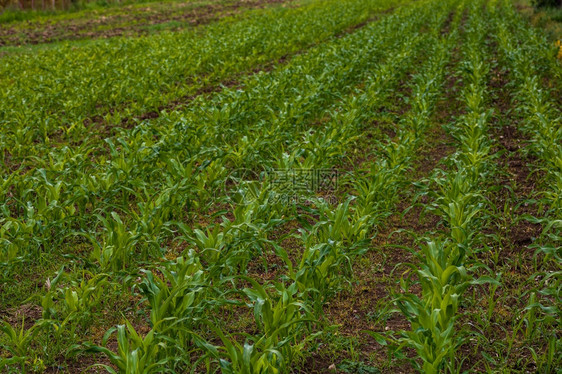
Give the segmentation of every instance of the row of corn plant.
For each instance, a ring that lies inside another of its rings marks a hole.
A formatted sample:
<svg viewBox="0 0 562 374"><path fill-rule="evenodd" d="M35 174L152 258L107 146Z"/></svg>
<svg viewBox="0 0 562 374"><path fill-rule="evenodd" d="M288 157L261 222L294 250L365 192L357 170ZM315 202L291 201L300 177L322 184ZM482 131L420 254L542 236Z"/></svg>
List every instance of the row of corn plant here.
<svg viewBox="0 0 562 374"><path fill-rule="evenodd" d="M295 339L297 335L287 335L289 326L302 324L303 321L310 317L306 311L306 304L315 299L311 292L323 295L329 292L329 279L321 275L330 275L328 269L335 269L334 265L341 261L338 257L337 243L330 243L345 238L351 243L357 240L367 230L366 226L345 223L349 202L337 207L335 211L327 205L322 205L327 221L315 226L311 233L305 235L304 241L316 245L310 249L305 249L305 255L306 261L302 260L297 269L293 269L291 262L287 261L289 268L289 278L295 282L288 288L277 282L275 289L283 295L283 300L296 300L292 302L275 303L264 288L250 278L244 278L254 286L243 291L254 301L253 305L262 315L256 314L258 324L264 327L263 336L249 339L242 346L219 328L212 328L212 332L219 336L224 346L214 349L208 344L201 345L209 352L210 358L219 359L222 372L254 372L273 368L283 369L293 355L298 352L303 342ZM210 239L211 235L215 238L223 238L226 232L222 230L207 230L207 234L198 230L196 242L201 249ZM296 311L288 315L294 320L286 319L278 321L278 317L268 317L270 310L281 307L286 309L290 305ZM236 209L247 209L258 204L263 197L270 196L259 191L250 191L254 194L243 194L252 198ZM219 251L215 252L216 256L207 266L213 267L226 262L220 258L227 256L224 247ZM275 320L274 327L265 328L266 319L269 326ZM278 254L287 255L278 246ZM342 253L339 257L345 259L346 255ZM306 255L316 253L312 258ZM279 346L279 339L284 343ZM214 239L211 244L216 245ZM291 341L286 341L291 336Z"/></svg>
<svg viewBox="0 0 562 374"><path fill-rule="evenodd" d="M178 214L178 198L182 192L189 191L184 184L198 182L190 180L192 166L169 160L166 164L170 171L177 172L180 179L156 196L151 196L146 189L150 184L144 184L145 188L138 186L140 193L136 193L130 188L123 188L123 196L114 203L126 205L133 196L138 208L129 213L136 223L131 230L129 222L123 219L126 212L108 212L91 214L89 219L83 217L70 225L79 225L84 229L77 234L90 240L94 249L90 259L100 264L102 269L113 272L123 269L132 259L133 250L137 250L142 240L147 239L156 244L160 241L155 234L161 230L179 230L187 241L195 243L205 267L204 275L198 275L197 284L212 284L219 281L223 276L242 272L253 252L268 244L262 233L277 222L271 218L271 212L282 209L273 207L266 191L260 194L262 200L258 199L252 204L243 204L234 210L234 218L206 231L189 229L185 224L172 220L174 216L181 218ZM151 320L152 332L149 338L140 338L131 324L118 329L120 349L118 353L109 356L123 371L142 365L156 371L164 365L175 367L189 364L182 360L166 360L162 357L183 357L178 352L187 352L195 348L193 344L210 347L204 340L188 330L193 323L181 318L182 309L176 306L189 298L178 299L176 293L184 293L187 287L198 287L192 283L193 274L183 275L180 281L173 281L171 275L165 284L147 272L145 286L139 287L151 307ZM123 140L116 144L108 140L109 152L118 160L111 162L111 167L119 167L122 172L109 172L111 178L131 177L129 173L136 170L133 164L124 171L123 166L130 161L128 157L123 157L124 150L132 146ZM215 307L225 303L225 299L212 286L192 292L196 295L205 295L204 300L217 300L212 303L199 304L201 298L190 301L197 303L186 305L196 320L195 310L204 311L203 316ZM279 350L290 349L283 356L290 357L292 352L298 352L298 345L292 348L284 342L288 336L275 333L272 339L261 340L253 352L260 357L275 347ZM69 178L66 173L71 166L84 162L84 158L79 157L67 163L50 163L51 176ZM103 228L101 240L87 230L98 221ZM267 353L265 357L275 365L283 363L277 356ZM43 214L50 209L60 209L51 199L44 207ZM94 202L78 203L85 209L95 211ZM65 191L59 187L54 188L56 201L62 200L60 193ZM39 174L48 186L52 185L43 169ZM209 349L210 357L216 357L217 352L224 357L224 351ZM175 344L165 343L171 336L181 343ZM90 176L89 186L96 187L97 180ZM306 314L304 309L295 316L303 319ZM165 270L176 265L169 264L162 273L179 273ZM277 305L277 296L270 300L270 305ZM111 188L111 184L102 183L102 189ZM91 350L99 350L110 353L102 348L92 346ZM172 335L172 330L180 330L181 335ZM391 29L391 24L385 24L385 29ZM48 297L44 305L51 305ZM230 357L229 361L233 366L234 358ZM136 163L139 157L131 157ZM61 238L59 232L53 237ZM102 173L93 176L105 177ZM416 21L421 24L422 16ZM392 22L400 22L395 17ZM174 305L170 309L164 305ZM194 185L190 191L197 190ZM60 216L60 220L69 218ZM189 255L191 261L195 255ZM183 186L176 184L182 182Z"/></svg>
<svg viewBox="0 0 562 374"><path fill-rule="evenodd" d="M95 247L93 259L108 267L111 258L116 257L116 268L127 266L124 258L146 238L158 238L160 233L170 231L167 222L182 218L185 209L201 207L214 202L214 196L229 175L228 167L257 165L264 155L256 154L254 163L249 163L249 153L258 147L249 142L250 134L263 144L268 144L270 137L289 137L292 130L287 126L298 121L305 124L310 118L307 112L319 113L331 96L339 89L346 90L348 84L360 78L359 65L364 72L369 66L368 54L360 58L350 59L351 45L357 45L365 32L342 39L336 43L344 52L327 60L333 50L332 44L326 45L317 52L298 59L292 64L278 73L258 76L248 81L248 91L254 95L248 97L235 90L226 91L204 105L202 99L185 111L163 118L161 126L147 123L115 139L107 139L108 156L102 156L92 165L89 155L97 147L93 146L75 149L64 148L49 152L49 161L37 161L41 167L24 175L11 174L5 182L5 202L3 212L7 222L3 236L13 258L17 247L15 239L28 234L36 238L22 244L21 256L31 247L47 249L57 246L75 231L86 232L94 225L108 234L100 238L85 234ZM228 149L228 144L235 141L234 129L252 121L251 115L259 108L271 117L270 123L261 122L240 132L237 149ZM284 97L271 90L270 79L276 79L278 85L300 85ZM295 108L285 114L280 108L271 108L273 104L306 106L308 110ZM376 27L380 30L390 30L397 18L393 17ZM373 53L380 53L377 48L387 41L389 49L396 45L382 38L380 43L369 47ZM330 75L339 68L347 79L334 80ZM247 115L229 118L230 106ZM142 251L148 254L156 250L155 245L147 243ZM226 139L224 127L228 122L232 128L232 135ZM136 224L131 228L123 214L135 218ZM295 71L308 74L295 82ZM108 210L104 201L114 201L114 207ZM306 100L297 93L311 91ZM322 58L324 62L333 61L327 68L321 64ZM269 136L258 137L258 129ZM129 203L133 199L137 202L132 210ZM207 127L204 137L201 133L202 125ZM312 82L310 76L323 77ZM234 118L242 122L235 127ZM195 134L201 134L195 143ZM151 175L149 182L145 175Z"/></svg>
<svg viewBox="0 0 562 374"><path fill-rule="evenodd" d="M243 346L235 341L233 337L225 333L219 328L213 328L212 332L219 336L223 345L214 349L208 344L202 345L212 357L219 360L222 372L255 372L271 370L284 370L286 366L299 351L306 340L295 334L303 329L294 329L313 317L306 305L312 302L313 309L322 304L311 301L324 298L331 292L330 288L334 286L330 269L334 270L346 260L347 254L341 251L343 243L339 244L345 238L351 243L356 242L367 230L366 226L348 223L347 216L349 202L340 205L332 212L333 208L320 202L324 218L311 231L304 236L305 246L303 258L295 269L283 249L277 246L277 253L284 257L289 268L289 278L295 282L288 288L281 283L276 283L274 287L276 293L283 295L283 303L275 302L264 288L254 281L245 277L254 287L243 290L253 301L253 307L263 315L256 314L256 322L263 328L262 335L245 339ZM253 198L249 201L245 201L244 207L250 207L266 195L259 191L252 195L244 194ZM281 320L274 316L283 310L287 311L289 307L295 311ZM225 255L219 252L215 264L224 263L219 258ZM266 328L265 321L276 322L272 327ZM279 311L269 317L271 309ZM198 235L204 240L207 235ZM215 231L214 236L218 237L219 233Z"/></svg>
<svg viewBox="0 0 562 374"><path fill-rule="evenodd" d="M386 0L361 1L351 0L346 2L332 1L307 4L301 7L276 7L258 10L237 21L223 21L193 30L153 35L140 38L122 38L91 41L84 44L64 43L48 48L9 54L0 60L0 122L5 130L0 138L0 147L19 162L33 163L27 156L38 152L39 146L44 154L61 138L66 141L81 142L89 132L97 132L95 124L86 128L83 121L97 121L99 116L103 117L103 125L120 126L123 119L158 109L172 101L193 95L204 87L221 82L239 73L301 50L342 32L347 28L367 20L372 14L390 7L392 3Z"/></svg>
<svg viewBox="0 0 562 374"><path fill-rule="evenodd" d="M436 170L430 179L424 182L420 196L427 196L430 200L425 210L439 216L444 227L442 235L425 238L427 244L421 246L420 251L413 251L417 262L410 265L412 272L401 280L402 294L397 297L397 305L411 324L411 330L403 332L399 346L408 346L415 349L421 362L413 360L415 366L420 372L435 373L443 371L454 372L459 371L455 356L456 349L463 340L456 334L455 323L459 316L464 293L469 285L490 280L485 277L472 278L470 264L481 243L481 231L487 215L487 200L484 193L485 181L492 176L491 144L487 134L490 112L487 108L487 82L490 64L485 59L487 29L481 3L470 3L459 74L463 84L461 99L466 108L466 113L455 122L447 126L448 131L458 144L458 150L446 160L447 170ZM421 287L421 296L412 292L411 287L415 283Z"/></svg>
<svg viewBox="0 0 562 374"><path fill-rule="evenodd" d="M93 9L74 9L69 12L50 12L43 4L38 12L21 12L17 11L2 15L2 21L3 27L0 31L0 44L3 48L7 46L40 45L70 40L79 40L83 41L110 36L115 37L123 34L129 37L141 36L147 33L177 31L199 25L214 22L222 18L232 16L230 12L235 7L238 11L237 18L248 16L244 13L262 5L254 0L242 2L234 0L222 0L214 4L210 14L209 3L199 2L182 3L178 2L136 2L129 4L115 3L116 6ZM157 18L160 22L156 25L149 22ZM3 50L8 53L14 49L6 48ZM190 14L195 16L194 20L188 18Z"/></svg>
<svg viewBox="0 0 562 374"><path fill-rule="evenodd" d="M454 37L444 40L433 49L434 54L415 79L413 98L414 108L408 114L404 122L398 126L396 139L377 145L379 157L377 164L373 166L363 175L353 178L352 184L358 196L353 196L353 204L348 200L340 204L333 210L321 204L315 213L320 217L319 222L303 232L302 239L305 245L305 250L299 264L299 271L289 270L300 283L304 290L310 288L322 298L318 299L311 295L311 299L320 301L315 310L320 310L324 303L338 288L341 282L337 275L349 275L352 268L352 259L366 250L370 241L375 233L374 227L381 224L384 218L389 216L396 204L399 188L404 185L414 152L421 142L436 97L440 87L442 69L448 61L449 48ZM415 127L411 126L414 117L417 121Z"/></svg>
<svg viewBox="0 0 562 374"><path fill-rule="evenodd" d="M557 63L544 36L538 31L525 29L526 24L509 3L500 2L494 10L500 56L507 68L513 85L511 90L516 112L522 122L521 131L530 138L528 146L521 151L536 157L539 161L529 165L540 184L531 202L536 208L534 215L519 217L541 225L542 233L529 248L535 248L535 274L528 280L529 290L525 293L528 300L524 315L515 331L524 330L525 339L538 339L543 338L546 342L541 351L534 348L529 348L538 370L546 372L553 370L561 361L555 356L562 343L556 332L560 320L561 300L560 292L562 275L561 261L562 215L561 192L562 184L562 117L553 93L542 84L542 76L553 72Z"/></svg>

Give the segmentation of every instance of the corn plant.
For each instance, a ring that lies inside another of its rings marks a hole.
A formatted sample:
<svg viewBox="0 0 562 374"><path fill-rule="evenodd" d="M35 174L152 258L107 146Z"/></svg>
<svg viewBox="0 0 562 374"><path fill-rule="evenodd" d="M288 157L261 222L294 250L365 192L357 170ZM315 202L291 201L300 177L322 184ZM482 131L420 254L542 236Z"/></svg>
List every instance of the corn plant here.
<svg viewBox="0 0 562 374"><path fill-rule="evenodd" d="M25 329L25 320L22 320L20 327L15 328L6 321L1 321L0 330L7 340L0 345L3 349L10 353L12 357L0 359L0 367L7 368L14 366L19 366L21 372L25 373L30 369L34 371L43 369L44 367L40 358L34 356L31 346L38 333L45 327L46 322L42 320L38 321L29 328Z"/></svg>
<svg viewBox="0 0 562 374"><path fill-rule="evenodd" d="M144 337L138 334L129 321L125 321L125 325L119 325L115 328L110 329L104 336L102 344L106 345L110 336L117 330L117 339L118 347L117 352L113 352L107 348L99 346L87 345L88 352L99 352L105 354L109 359L118 369L120 373L125 373L129 374L163 372L167 371L165 365L170 359L166 357L159 359L159 351L166 348L166 342L159 339L153 330L150 330ZM105 369L110 373L119 373L109 365L101 364L94 365Z"/></svg>
<svg viewBox="0 0 562 374"><path fill-rule="evenodd" d="M562 138L560 110L552 98L551 92L540 83L542 76L556 72L548 57L552 55L544 36L533 30L526 30L524 22L509 4L503 4L506 10L505 14L496 12L497 40L502 61L510 70L510 77L514 83L510 94L515 102L515 109L522 121L522 129L531 139L526 151L541 160L531 166L534 172L540 170L544 175L539 191L535 191L535 200L539 207L540 216L525 215L521 218L542 226L542 235L529 247L535 249L535 258L540 267L548 270L538 269L531 278L528 304L525 313L525 338L535 340L539 335L548 341L547 349L542 353L531 350L534 360L542 370L549 370L557 363L552 353L558 349L561 340L554 338L551 330L560 316L560 233L562 212L560 198L562 148L559 143ZM542 256L542 262L537 261Z"/></svg>
<svg viewBox="0 0 562 374"><path fill-rule="evenodd" d="M150 319L153 330L157 333L164 333L172 337L178 336L178 341L186 341L180 326L189 329L196 323L198 319L203 318L208 310L212 301L209 297L212 293L208 290L211 286L206 274L194 253L190 253L187 259L180 257L174 261L159 268L163 278L156 276L149 270L145 270L145 278L137 287L147 299L151 310Z"/></svg>
<svg viewBox="0 0 562 374"><path fill-rule="evenodd" d="M466 61L460 65L463 79L463 99L468 111L454 126L450 126L449 130L459 144L457 152L449 158L450 171L435 172L431 182L420 194L430 197L434 200L425 208L439 215L447 228L445 239L430 239L427 245L421 247L419 252L414 251L420 265L411 265L421 286L421 298L409 292L410 281L402 281L403 295L397 296L397 305L411 323L411 331L403 332L401 343L416 349L418 356L424 362L417 368L424 373L435 373L445 370L455 371L455 352L460 340L455 335L455 322L464 291L469 285L496 281L483 275L474 280L467 270L467 263L474 255L482 224L482 217L486 211L487 202L481 190L481 181L491 175L490 143L487 139L487 124L490 113L486 109L485 82L489 69L482 56L482 50L485 28L480 18L476 14L476 4L472 4L471 17L467 31L467 41L464 56Z"/></svg>
<svg viewBox="0 0 562 374"><path fill-rule="evenodd" d="M480 361L488 371L499 370L492 360L506 361L522 351L537 371L550 372L560 366L557 330L560 313L560 113L556 99L556 82L547 90L544 77L560 75L551 47L541 33L527 26L507 1L447 1L329 0L266 7L186 30L143 36L0 50L0 269L6 281L2 285L2 313L10 314L25 299L39 298L43 317L31 328L3 324L0 367L14 371L66 370L68 354L83 350L106 354L113 366L97 365L111 372L167 372L282 373L300 370L313 351L328 355L338 370L339 350L358 360L355 330L328 334L338 304L358 310L359 325L388 319L394 304L384 299L363 318L367 299L335 298L340 291L369 296L397 273L370 260L382 256L386 265L399 257L385 253L388 242L375 237L397 224L398 212L412 195L424 214L438 215L436 226L416 235L412 258L394 301L411 325L394 344L415 350L414 367L423 372L459 372L465 363L458 346L479 349L481 344L502 346L497 358L485 357ZM503 273L487 279L480 255L499 265L504 261L499 248L487 256L494 222L507 231L511 219L541 225L542 232L532 245L534 274L522 283L520 316L505 331L506 341L494 341L488 335L504 294ZM509 114L530 141L521 154L534 156L531 167L540 180L527 203L537 207L536 216L506 217L514 211L509 198L500 209L493 206L498 161L490 129L492 122ZM455 143L456 150L420 181L412 180L425 171L419 153L438 143L444 105L442 97L460 101L463 113L450 113L444 129ZM273 175L280 170L311 172L322 170L337 173L337 184L330 193L291 179L283 184ZM470 304L466 292L485 282L492 284L486 311L459 329L459 318ZM498 70L509 76L513 110L508 114L491 112ZM383 279L356 279L356 263L378 269ZM125 314L125 323L109 330L99 347L90 343L99 329L106 330ZM51 280L35 282L60 262L66 266ZM540 340L525 350L519 344ZM121 305L122 296L136 305Z"/></svg>
<svg viewBox="0 0 562 374"><path fill-rule="evenodd" d="M443 371L445 360L453 361L458 343L454 337L455 331L455 322L459 316L458 311L463 293L472 284L479 284L485 282L495 282L491 278L480 277L477 281L472 281L464 265L465 251L462 246L453 242L428 242L419 252L413 251L421 264L419 267L412 265L421 285L421 298L414 294L406 294L397 300L397 304L401 311L411 322L411 331L406 332L401 344L415 348L423 363L418 369L425 373L437 373ZM403 281L402 288L407 289L407 284Z"/></svg>
<svg viewBox="0 0 562 374"><path fill-rule="evenodd" d="M134 252L135 247L138 241L138 233L134 231L129 230L127 226L116 212L111 212L111 217L105 217L97 215L98 220L102 223L105 233L102 244L94 237L88 233L78 232L77 234L88 238L92 243L94 247L90 256L92 260L97 261L102 269L121 270L125 268Z"/></svg>
<svg viewBox="0 0 562 374"><path fill-rule="evenodd" d="M244 373L281 373L288 369L295 358L299 356L306 343L315 338L318 334L305 335L307 331L306 324L314 321L306 304L299 296L298 288L296 284L286 287L281 283L277 283L274 287L273 296L262 286L253 279L246 277L239 277L252 285L241 291L249 298L254 311L254 316L256 325L260 333L254 336L246 335L244 343L239 343L234 336L227 335L208 321L209 328L221 339L223 346L217 347L208 344L204 346L211 356L219 360L221 372L225 374Z"/></svg>

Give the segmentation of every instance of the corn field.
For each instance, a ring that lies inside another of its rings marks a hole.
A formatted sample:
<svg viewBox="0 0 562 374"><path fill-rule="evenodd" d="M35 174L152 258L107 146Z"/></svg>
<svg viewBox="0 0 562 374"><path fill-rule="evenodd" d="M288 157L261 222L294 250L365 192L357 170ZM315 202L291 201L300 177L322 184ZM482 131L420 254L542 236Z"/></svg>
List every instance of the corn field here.
<svg viewBox="0 0 562 374"><path fill-rule="evenodd" d="M144 4L142 8L111 8L106 13L63 14L0 25L0 373L212 373L233 374L340 373L557 373L562 366L561 292L562 286L562 73L559 47L518 12L515 0L333 0L258 1L217 0Z"/></svg>

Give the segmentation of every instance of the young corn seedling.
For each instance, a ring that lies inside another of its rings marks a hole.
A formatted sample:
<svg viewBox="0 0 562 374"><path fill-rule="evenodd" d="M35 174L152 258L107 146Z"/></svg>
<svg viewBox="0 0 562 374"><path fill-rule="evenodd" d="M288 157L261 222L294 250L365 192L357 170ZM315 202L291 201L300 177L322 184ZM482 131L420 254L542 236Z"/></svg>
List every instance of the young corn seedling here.
<svg viewBox="0 0 562 374"><path fill-rule="evenodd" d="M316 316L321 315L324 302L334 294L340 286L342 280L351 274L351 268L352 258L362 253L365 249L366 242L365 237L369 228L364 219L353 223L353 217L350 217L349 199L346 203L341 204L333 211L325 207L320 210L322 219L308 231L301 230L301 238L304 244L304 251L299 262L295 268L285 249L277 247L277 252L288 266L288 277L294 281L299 291L311 299Z"/></svg>
<svg viewBox="0 0 562 374"><path fill-rule="evenodd" d="M165 350L170 341L159 339L154 330L151 330L143 337L139 335L129 321L125 321L125 325L119 325L115 328L110 329L105 335L103 339L102 344L106 346L111 335L117 330L117 353L105 347L86 344L87 352L101 353L105 354L111 362L117 367L119 371L108 365L102 364L96 364L93 366L105 368L109 373L115 374L119 373L128 374L143 374L169 372L165 365L173 358L167 356L161 357L160 350Z"/></svg>
<svg viewBox="0 0 562 374"><path fill-rule="evenodd" d="M44 320L40 320L27 329L23 319L19 328L15 328L6 321L1 321L0 330L6 339L4 343L0 343L0 347L12 356L8 358L0 358L0 368L7 369L15 366L19 368L22 373L27 373L29 368L32 371L44 369L41 360L34 356L32 348L32 344L36 336L46 324Z"/></svg>
<svg viewBox="0 0 562 374"><path fill-rule="evenodd" d="M127 226L116 212L111 212L111 217L106 218L96 214L97 219L103 224L104 232L103 243L100 243L95 237L88 233L82 232L75 233L88 238L94 247L90 257L92 260L97 261L102 269L110 269L114 271L124 270L134 256L135 248L138 241L138 232L128 230Z"/></svg>
<svg viewBox="0 0 562 374"><path fill-rule="evenodd" d="M414 347L424 363L418 369L425 373L439 373L444 367L444 358L450 358L455 351L454 324L459 306L460 297L469 285L469 278L463 264L464 256L464 248L452 242L430 242L422 248L421 252L413 252L421 262L419 270L415 265L412 265L421 284L421 298L413 294L406 294L396 302L402 312L410 321L412 325L411 331L406 332L402 340L402 344Z"/></svg>
<svg viewBox="0 0 562 374"><path fill-rule="evenodd" d="M145 271L145 277L138 287L141 292L148 300L150 307L150 319L152 327L155 333L164 334L169 337L177 340L179 345L189 343L185 331L190 329L196 324L198 320L206 318L206 314L217 301L212 300L211 283L194 252L189 252L187 258L179 257L173 261L162 266L158 269L162 276L156 276L150 271Z"/></svg>
<svg viewBox="0 0 562 374"><path fill-rule="evenodd" d="M476 15L477 4L472 4L467 36L468 40L465 57L468 61L461 65L464 84L463 97L469 111L459 122L462 126L449 126L450 130L459 144L458 152L449 158L450 170L436 173L431 188L428 184L423 194L430 195L434 201L426 208L438 214L448 229L441 240L433 239L416 254L420 265L412 265L421 286L421 298L409 292L409 282L401 282L404 294L397 297L397 303L402 312L411 321L411 330L402 334L402 344L415 348L423 363L417 368L424 373L436 373L445 370L455 372L455 352L460 340L456 335L454 326L463 293L469 285L494 281L482 276L475 281L467 274L466 263L473 253L478 241L481 218L485 209L486 201L482 194L480 181L488 176L490 147L486 139L488 114L485 110L484 82L489 68L481 60L481 41L485 32Z"/></svg>
<svg viewBox="0 0 562 374"><path fill-rule="evenodd" d="M253 307L255 323L260 332L254 336L243 334L245 338L244 343L240 343L232 336L226 334L209 322L210 329L221 339L223 346L218 348L207 344L205 347L211 356L219 360L221 372L225 374L282 373L289 369L292 362L299 356L306 343L315 338L319 334L313 334L306 336L307 329L305 325L315 320L311 316L311 312L303 301L298 298L299 293L296 284L286 287L281 283L277 283L274 288L274 296L270 295L266 289L253 279L246 277L238 277L252 285L242 290L252 303L248 305Z"/></svg>

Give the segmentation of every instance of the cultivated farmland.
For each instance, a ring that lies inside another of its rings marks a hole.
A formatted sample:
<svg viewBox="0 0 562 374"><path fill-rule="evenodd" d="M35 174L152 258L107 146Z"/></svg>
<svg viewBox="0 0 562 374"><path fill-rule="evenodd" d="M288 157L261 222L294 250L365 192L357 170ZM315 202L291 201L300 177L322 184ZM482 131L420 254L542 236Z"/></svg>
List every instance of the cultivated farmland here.
<svg viewBox="0 0 562 374"><path fill-rule="evenodd" d="M562 366L561 292L562 284L562 48L529 23L512 0L296 0L292 1L176 0L34 16L31 20L0 23L0 371L8 373L246 373L556 373Z"/></svg>

